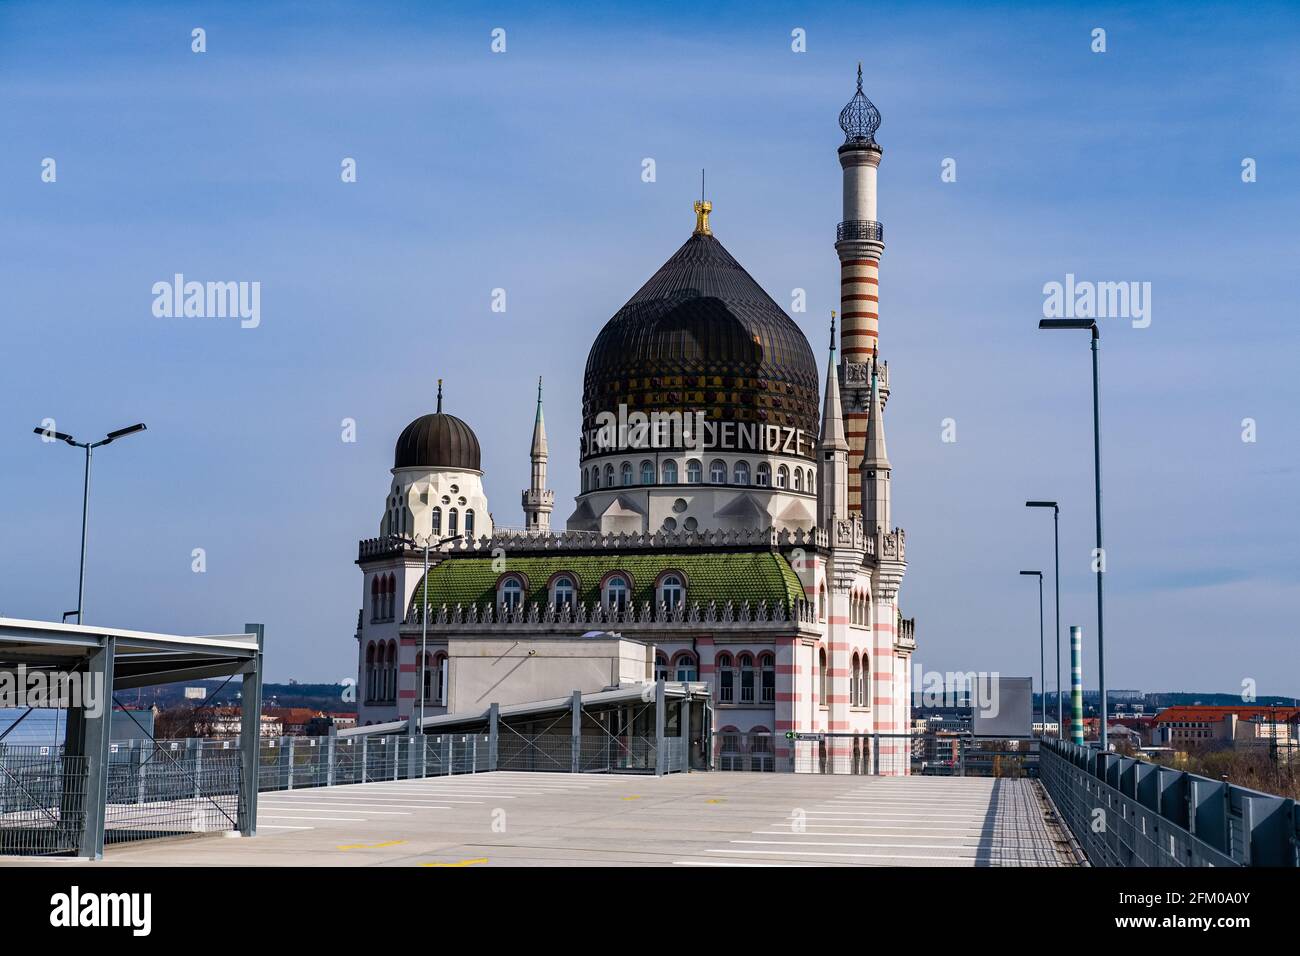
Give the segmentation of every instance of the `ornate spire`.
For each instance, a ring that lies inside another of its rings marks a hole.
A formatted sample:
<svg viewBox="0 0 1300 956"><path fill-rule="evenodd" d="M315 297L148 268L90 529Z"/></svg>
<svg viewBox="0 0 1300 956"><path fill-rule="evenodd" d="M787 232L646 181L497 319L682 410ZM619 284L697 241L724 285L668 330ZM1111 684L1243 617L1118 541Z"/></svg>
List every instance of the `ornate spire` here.
<svg viewBox="0 0 1300 956"><path fill-rule="evenodd" d="M846 135L845 144L875 145L874 135L880 124L881 118L879 111L863 92L862 65L858 63L857 88L853 97L840 113L839 124Z"/></svg>
<svg viewBox="0 0 1300 956"><path fill-rule="evenodd" d="M443 385L443 381L440 377L437 381L437 402L436 413L442 414Z"/></svg>
<svg viewBox="0 0 1300 956"><path fill-rule="evenodd" d="M838 379L835 338L835 312L832 310L830 345L824 403L819 440L819 448L847 451L849 447L845 435Z"/></svg>
<svg viewBox="0 0 1300 956"><path fill-rule="evenodd" d="M873 349L871 368L871 387L869 416L867 426L866 440L863 457L863 470L875 469L880 470L889 470L891 466L888 457L886 449L882 407L880 399L878 379L878 353Z"/></svg>
<svg viewBox="0 0 1300 956"><path fill-rule="evenodd" d="M542 391L542 379L539 375L537 401L535 419L531 450L531 456L535 459L539 457L545 459L548 454L547 441L543 414Z"/></svg>

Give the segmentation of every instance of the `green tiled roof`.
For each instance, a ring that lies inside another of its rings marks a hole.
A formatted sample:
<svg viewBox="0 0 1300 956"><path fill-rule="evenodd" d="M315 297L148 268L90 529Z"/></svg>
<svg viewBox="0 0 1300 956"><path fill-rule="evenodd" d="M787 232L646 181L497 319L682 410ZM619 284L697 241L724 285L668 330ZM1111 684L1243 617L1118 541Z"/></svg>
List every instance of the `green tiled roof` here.
<svg viewBox="0 0 1300 956"><path fill-rule="evenodd" d="M523 576L526 590L525 603L549 604L548 584L554 575L563 571L575 576L579 601L592 607L600 601L600 583L607 573L618 570L630 576L635 604L656 603L655 583L662 571L675 570L685 576L687 604L715 602L720 608L729 600L738 606L746 600L755 606L761 601L773 604L803 599L803 589L793 569L784 557L774 552L764 552L570 555L506 557L504 571L493 570L493 558L451 556L428 572L429 603L436 607L496 604L497 582L505 573ZM411 604L417 608L423 600L423 583L414 593Z"/></svg>

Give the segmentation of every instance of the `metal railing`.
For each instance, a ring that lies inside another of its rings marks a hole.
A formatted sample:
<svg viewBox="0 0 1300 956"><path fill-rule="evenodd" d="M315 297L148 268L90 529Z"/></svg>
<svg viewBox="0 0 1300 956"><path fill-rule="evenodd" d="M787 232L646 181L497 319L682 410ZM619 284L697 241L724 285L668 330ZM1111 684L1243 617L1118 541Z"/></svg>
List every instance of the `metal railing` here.
<svg viewBox="0 0 1300 956"><path fill-rule="evenodd" d="M1055 806L1091 864L1098 866L1159 867L1217 866L1300 866L1300 822L1295 801L1132 758L1050 739L1043 748L1041 779Z"/></svg>
<svg viewBox="0 0 1300 956"><path fill-rule="evenodd" d="M976 736L968 732L947 734L919 733L796 733L792 739L779 734L721 731L714 734L712 768L725 771L783 772L830 774L895 775L899 774L1010 777L1032 776L1038 772L1038 739L1030 737Z"/></svg>
<svg viewBox="0 0 1300 956"><path fill-rule="evenodd" d="M852 220L840 222L836 227L836 241L853 240L883 241L883 224L878 221L868 220Z"/></svg>

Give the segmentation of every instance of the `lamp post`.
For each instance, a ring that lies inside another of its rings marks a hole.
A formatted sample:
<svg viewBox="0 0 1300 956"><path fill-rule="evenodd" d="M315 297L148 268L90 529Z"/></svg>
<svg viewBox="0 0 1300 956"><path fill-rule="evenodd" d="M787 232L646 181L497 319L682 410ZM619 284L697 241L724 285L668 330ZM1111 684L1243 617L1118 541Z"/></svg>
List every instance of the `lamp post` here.
<svg viewBox="0 0 1300 956"><path fill-rule="evenodd" d="M75 611L79 625L84 623L84 580L87 549L88 501L92 454L94 449L107 445L116 440L147 429L144 423L137 424L110 432L102 439L92 442L79 442L70 435L47 428L37 427L33 431L47 442L62 441L71 446L85 449L85 462L83 488L83 504L77 609Z"/></svg>
<svg viewBox="0 0 1300 956"><path fill-rule="evenodd" d="M1095 319L1042 319L1039 323L1039 329L1069 329L1090 331L1091 341L1093 399L1095 515L1096 537L1096 574L1098 649L1098 675L1100 699L1099 741L1102 751L1108 750L1107 724L1107 700L1104 670L1104 623L1103 600L1104 558L1102 524L1101 465L1099 413L1099 376L1098 369L1099 329Z"/></svg>
<svg viewBox="0 0 1300 956"><path fill-rule="evenodd" d="M427 577L429 570L429 551L451 541L461 540L462 535L456 534L434 541L431 535L423 537L423 576L421 580L421 620L422 626L419 683L419 721L416 732L423 733L426 700L425 685L425 677L427 666L427 629L428 619ZM414 539L403 539L415 544Z"/></svg>
<svg viewBox="0 0 1300 956"><path fill-rule="evenodd" d="M1058 712L1058 739L1063 729L1063 699L1061 679L1060 616L1059 587L1059 507L1056 501L1027 501L1025 506L1033 508L1044 508L1049 507L1053 509L1054 529L1054 546L1055 564L1054 574L1055 596L1055 619L1056 681Z"/></svg>
<svg viewBox="0 0 1300 956"><path fill-rule="evenodd" d="M1043 575L1041 570L1023 570L1019 572L1023 576L1036 576L1038 580L1040 620L1040 718L1041 722L1040 737L1045 736L1046 690L1045 680L1044 647L1043 600Z"/></svg>

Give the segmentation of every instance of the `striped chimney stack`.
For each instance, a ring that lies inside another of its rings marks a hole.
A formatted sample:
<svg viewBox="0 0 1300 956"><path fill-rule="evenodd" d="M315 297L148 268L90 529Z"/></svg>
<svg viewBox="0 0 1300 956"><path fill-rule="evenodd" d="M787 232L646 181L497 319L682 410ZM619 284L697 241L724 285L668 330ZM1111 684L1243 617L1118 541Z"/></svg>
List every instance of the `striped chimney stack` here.
<svg viewBox="0 0 1300 956"><path fill-rule="evenodd" d="M879 261L884 248L882 225L878 219L876 195L877 173L883 151L873 138L880 122L880 113L862 91L862 69L859 63L856 94L840 114L839 123L847 138L837 151L843 172L843 221L838 225L835 247L841 266L841 389L849 448L849 512L862 513L862 493L859 469L866 443L871 399L871 369L877 349L879 313ZM881 363L878 376L882 406L888 395L887 368Z"/></svg>

